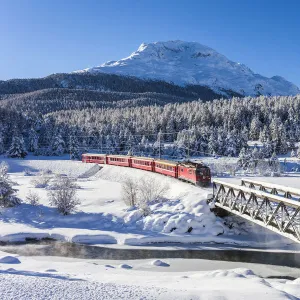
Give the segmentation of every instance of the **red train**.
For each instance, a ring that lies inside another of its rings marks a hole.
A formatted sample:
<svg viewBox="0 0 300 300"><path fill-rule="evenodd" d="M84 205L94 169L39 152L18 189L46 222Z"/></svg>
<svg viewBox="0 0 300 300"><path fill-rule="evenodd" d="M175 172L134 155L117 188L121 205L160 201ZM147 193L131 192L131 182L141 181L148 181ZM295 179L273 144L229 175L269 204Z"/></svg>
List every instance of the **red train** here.
<svg viewBox="0 0 300 300"><path fill-rule="evenodd" d="M201 163L185 162L179 162L164 160L162 160L151 158L119 155L91 154L87 153L82 155L82 162L87 163L92 163L105 164L129 167L134 168L145 170L152 172L158 173L176 178L193 183L193 184L202 186L206 186L210 185L211 181L211 176L209 167L206 166Z"/></svg>

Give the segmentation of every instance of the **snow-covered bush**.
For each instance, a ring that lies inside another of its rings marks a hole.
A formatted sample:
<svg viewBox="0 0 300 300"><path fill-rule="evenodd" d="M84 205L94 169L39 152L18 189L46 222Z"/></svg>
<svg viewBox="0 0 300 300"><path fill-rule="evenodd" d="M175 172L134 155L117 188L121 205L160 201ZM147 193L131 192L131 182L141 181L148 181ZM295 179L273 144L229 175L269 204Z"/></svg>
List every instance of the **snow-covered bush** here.
<svg viewBox="0 0 300 300"><path fill-rule="evenodd" d="M39 196L38 194L31 191L30 190L26 197L26 202L31 205L35 206L39 205Z"/></svg>
<svg viewBox="0 0 300 300"><path fill-rule="evenodd" d="M71 179L67 177L61 177L55 181L48 192L48 196L50 204L51 205L57 208L57 209L61 214L66 215L67 215L74 211L76 208L80 203L80 202L76 195L76 190L78 187L75 182Z"/></svg>
<svg viewBox="0 0 300 300"><path fill-rule="evenodd" d="M31 184L36 188L46 188L49 184L51 180L52 177L47 172L43 171L41 172L40 172L38 176L32 180L31 179Z"/></svg>
<svg viewBox="0 0 300 300"><path fill-rule="evenodd" d="M31 171L29 170L31 169L25 169L23 173L24 173L24 176L32 176L33 175Z"/></svg>
<svg viewBox="0 0 300 300"><path fill-rule="evenodd" d="M1 162L0 167L0 178L6 178L8 177L8 173L9 167L7 163L5 162Z"/></svg>

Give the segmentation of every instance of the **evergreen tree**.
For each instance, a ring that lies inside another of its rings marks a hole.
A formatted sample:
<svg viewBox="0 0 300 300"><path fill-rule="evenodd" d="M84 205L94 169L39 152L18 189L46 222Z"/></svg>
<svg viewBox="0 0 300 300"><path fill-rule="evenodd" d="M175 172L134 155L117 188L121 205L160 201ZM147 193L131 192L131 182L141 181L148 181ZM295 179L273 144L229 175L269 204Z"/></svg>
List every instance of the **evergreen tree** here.
<svg viewBox="0 0 300 300"><path fill-rule="evenodd" d="M27 153L22 135L16 134L12 139L11 145L8 151L7 150L7 155L8 157L17 158L25 158L27 154Z"/></svg>
<svg viewBox="0 0 300 300"><path fill-rule="evenodd" d="M229 132L226 138L225 145L225 150L224 154L225 156L234 157L237 155L237 143L235 137L235 136L230 133Z"/></svg>
<svg viewBox="0 0 300 300"><path fill-rule="evenodd" d="M53 138L51 146L51 155L57 156L61 156L65 151L65 143L59 131Z"/></svg>
<svg viewBox="0 0 300 300"><path fill-rule="evenodd" d="M69 144L70 158L73 160L80 160L81 158L81 154L79 148L78 140L76 136L74 135L72 135L71 137L70 135Z"/></svg>
<svg viewBox="0 0 300 300"><path fill-rule="evenodd" d="M153 150L152 155L155 156L162 156L164 153L164 140L162 132L160 131L157 136L157 138L153 145Z"/></svg>
<svg viewBox="0 0 300 300"><path fill-rule="evenodd" d="M218 152L218 142L217 138L218 138L217 134L215 130L213 130L212 133L209 138L208 147L208 152L213 155L216 155Z"/></svg>
<svg viewBox="0 0 300 300"><path fill-rule="evenodd" d="M261 126L261 122L259 120L257 116L255 116L252 120L251 122L249 136L251 140L255 140L255 141L259 139L259 135Z"/></svg>
<svg viewBox="0 0 300 300"><path fill-rule="evenodd" d="M297 150L297 155L296 153L297 158L299 158L300 160L300 142Z"/></svg>
<svg viewBox="0 0 300 300"><path fill-rule="evenodd" d="M250 157L248 153L247 152L246 148L242 148L239 154L238 160L237 162L238 166L242 167L242 168L246 169L250 161Z"/></svg>
<svg viewBox="0 0 300 300"><path fill-rule="evenodd" d="M37 153L38 149L38 136L36 131L32 128L31 128L29 132L28 147L28 149L30 152Z"/></svg>
<svg viewBox="0 0 300 300"><path fill-rule="evenodd" d="M296 157L296 153L294 149L292 149L291 153L291 157Z"/></svg>
<svg viewBox="0 0 300 300"><path fill-rule="evenodd" d="M263 145L262 149L261 150L261 154L262 158L270 158L272 154L272 146L270 142L271 141L266 141Z"/></svg>
<svg viewBox="0 0 300 300"><path fill-rule="evenodd" d="M4 136L2 130L0 130L0 154L3 154L5 152L4 143Z"/></svg>

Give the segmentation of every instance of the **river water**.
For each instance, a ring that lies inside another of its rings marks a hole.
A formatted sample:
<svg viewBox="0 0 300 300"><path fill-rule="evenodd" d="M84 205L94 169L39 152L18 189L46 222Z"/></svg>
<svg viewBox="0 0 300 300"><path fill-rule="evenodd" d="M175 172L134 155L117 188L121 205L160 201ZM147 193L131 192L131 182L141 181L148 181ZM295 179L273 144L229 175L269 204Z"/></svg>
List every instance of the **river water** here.
<svg viewBox="0 0 300 300"><path fill-rule="evenodd" d="M223 261L265 264L290 267L295 268L300 268L300 253L288 251L278 252L261 249L237 248L226 249L222 248L212 247L205 248L205 246L200 249L178 249L158 247L154 248L138 248L133 247L124 249L118 248L112 248L89 245L85 245L47 240L49 241L43 241L28 243L8 244L0 246L0 251L7 252L24 256L56 256L77 258L84 259L126 260L149 259L154 258L161 259L172 258L199 259Z"/></svg>

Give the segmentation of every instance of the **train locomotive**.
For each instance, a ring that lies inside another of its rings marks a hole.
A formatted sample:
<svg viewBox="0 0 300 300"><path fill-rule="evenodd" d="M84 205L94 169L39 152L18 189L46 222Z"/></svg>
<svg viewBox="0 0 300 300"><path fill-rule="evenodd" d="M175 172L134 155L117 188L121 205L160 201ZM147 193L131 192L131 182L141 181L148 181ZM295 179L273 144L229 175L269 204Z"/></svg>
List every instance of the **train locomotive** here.
<svg viewBox="0 0 300 300"><path fill-rule="evenodd" d="M209 167L201 163L196 163L188 161L186 162L180 162L165 160L157 159L146 157L141 157L121 155L117 155L97 154L86 153L82 155L82 163L92 163L114 165L127 167L139 169L161 174L189 182L196 185L201 186L209 186L211 182L211 175Z"/></svg>

